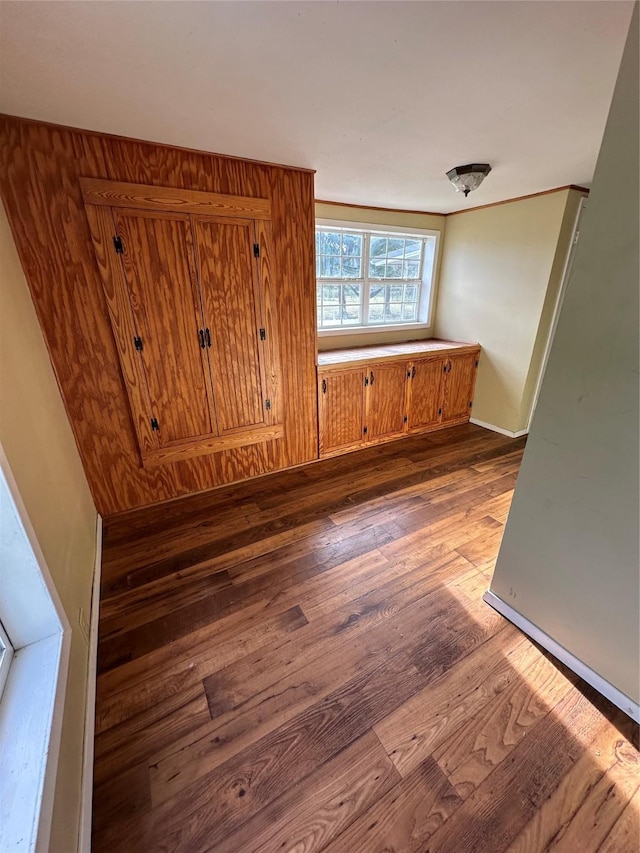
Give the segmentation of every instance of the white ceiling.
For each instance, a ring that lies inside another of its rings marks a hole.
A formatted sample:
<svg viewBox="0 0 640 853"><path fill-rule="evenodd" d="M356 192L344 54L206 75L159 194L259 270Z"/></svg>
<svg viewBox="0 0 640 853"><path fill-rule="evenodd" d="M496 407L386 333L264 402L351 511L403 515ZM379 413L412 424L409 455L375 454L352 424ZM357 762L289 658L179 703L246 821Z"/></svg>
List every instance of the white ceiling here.
<svg viewBox="0 0 640 853"><path fill-rule="evenodd" d="M97 2L1 2L0 7L0 110L11 114L156 141L317 169L317 198L380 206L446 212L569 184L587 184L592 177L633 6L632 2L545 2L296 2ZM494 170L468 201L454 191L443 173L455 165L487 161Z"/></svg>

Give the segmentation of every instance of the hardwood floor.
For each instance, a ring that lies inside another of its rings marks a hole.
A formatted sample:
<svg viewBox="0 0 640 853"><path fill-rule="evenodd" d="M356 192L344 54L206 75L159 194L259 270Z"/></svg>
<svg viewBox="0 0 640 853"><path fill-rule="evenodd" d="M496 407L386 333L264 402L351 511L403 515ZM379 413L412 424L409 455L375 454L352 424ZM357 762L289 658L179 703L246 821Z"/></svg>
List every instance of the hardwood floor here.
<svg viewBox="0 0 640 853"><path fill-rule="evenodd" d="M623 853L639 850L640 778L636 728L628 719L481 601L493 568L525 443L467 425L382 446L106 520L105 526L95 753L93 851L163 851L379 853L383 851L521 853L544 851Z"/></svg>

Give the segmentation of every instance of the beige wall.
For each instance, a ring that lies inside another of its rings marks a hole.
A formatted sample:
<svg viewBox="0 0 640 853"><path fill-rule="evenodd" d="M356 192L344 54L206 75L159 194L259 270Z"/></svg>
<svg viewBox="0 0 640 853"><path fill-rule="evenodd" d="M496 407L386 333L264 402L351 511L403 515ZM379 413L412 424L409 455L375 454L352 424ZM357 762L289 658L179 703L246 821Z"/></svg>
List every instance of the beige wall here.
<svg viewBox="0 0 640 853"><path fill-rule="evenodd" d="M388 211L368 208L316 203L316 218L381 225L436 230L441 232L433 286L431 326L415 330L387 331L378 331L326 336L318 335L318 346L319 350L384 343L433 338L434 321L437 305L438 285L441 263L446 219L444 215L395 211Z"/></svg>
<svg viewBox="0 0 640 853"><path fill-rule="evenodd" d="M639 177L639 116L638 9L636 5L580 237L491 588L493 592L637 704L640 700L639 603L639 467L640 399L638 379L640 253L638 195Z"/></svg>
<svg viewBox="0 0 640 853"><path fill-rule="evenodd" d="M562 190L556 192L448 216L440 280L435 329L436 337L478 342L483 346L474 402L474 418L512 432L524 430L528 425L531 403L551 321L551 310L557 295L580 194L574 191Z"/></svg>
<svg viewBox="0 0 640 853"><path fill-rule="evenodd" d="M4 210L0 206L0 440L72 629L70 662L50 848L55 853L70 853L76 849L79 823L88 650L78 626L79 607L89 616L95 554L96 513L21 266L19 262Z"/></svg>

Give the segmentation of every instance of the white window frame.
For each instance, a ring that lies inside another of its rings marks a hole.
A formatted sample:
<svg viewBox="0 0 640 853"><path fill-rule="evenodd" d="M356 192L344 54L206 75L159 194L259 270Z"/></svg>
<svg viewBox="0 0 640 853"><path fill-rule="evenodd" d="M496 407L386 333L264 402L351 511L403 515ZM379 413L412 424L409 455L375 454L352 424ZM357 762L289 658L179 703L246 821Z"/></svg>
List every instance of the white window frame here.
<svg viewBox="0 0 640 853"><path fill-rule="evenodd" d="M3 448L0 443L0 619L14 649L0 703L0 851L15 850L43 853L48 850L69 665L71 628L19 492Z"/></svg>
<svg viewBox="0 0 640 853"><path fill-rule="evenodd" d="M356 222L327 219L316 219L315 229L324 228L353 232L366 232L370 234L393 234L436 238L430 279L426 274L423 258L422 281L417 321L388 324L381 323L326 327L319 327L316 319L317 335L321 337L391 331L425 330L431 327L440 250L441 232L437 230L399 226L384 225L377 223ZM366 251L363 251L362 261L363 265L363 277L358 279L316 279L316 295L318 284L327 284L362 283L363 287L362 318L368 317L369 295L369 284ZM392 280L380 280L385 284ZM399 278L396 283L405 283Z"/></svg>
<svg viewBox="0 0 640 853"><path fill-rule="evenodd" d="M8 677L14 652L13 646L0 621L0 700Z"/></svg>

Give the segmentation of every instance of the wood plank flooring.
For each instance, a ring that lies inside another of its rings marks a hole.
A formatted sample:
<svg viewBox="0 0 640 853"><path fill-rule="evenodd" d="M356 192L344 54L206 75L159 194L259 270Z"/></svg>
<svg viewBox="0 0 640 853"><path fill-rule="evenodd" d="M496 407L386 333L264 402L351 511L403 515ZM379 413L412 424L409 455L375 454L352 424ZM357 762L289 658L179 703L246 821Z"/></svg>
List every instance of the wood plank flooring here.
<svg viewBox="0 0 640 853"><path fill-rule="evenodd" d="M640 769L636 726L483 603L511 501L524 443L466 425L382 446L112 518L105 522L96 727L93 850L104 851L263 853L279 851L349 853L581 852L636 853L639 847Z"/></svg>

